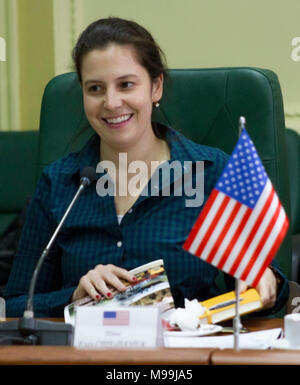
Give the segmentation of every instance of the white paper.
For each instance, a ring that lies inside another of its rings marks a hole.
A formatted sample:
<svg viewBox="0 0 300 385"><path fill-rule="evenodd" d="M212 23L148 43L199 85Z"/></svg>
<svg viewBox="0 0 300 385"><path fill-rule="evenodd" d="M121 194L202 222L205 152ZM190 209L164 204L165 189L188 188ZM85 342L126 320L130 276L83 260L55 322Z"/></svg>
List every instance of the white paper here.
<svg viewBox="0 0 300 385"><path fill-rule="evenodd" d="M163 342L160 312L158 308L153 306L133 306L127 307L123 306L121 307L78 307L76 314L74 341L74 346L81 348L136 348L151 348L161 346ZM115 313L122 314L126 313L126 319L124 323L120 324L106 324L105 317L106 313Z"/></svg>
<svg viewBox="0 0 300 385"><path fill-rule="evenodd" d="M184 337L180 338L174 337L169 337L165 336L164 339L165 347L188 348L210 348L229 349L234 347L234 338L233 334L228 336L197 337L192 338L190 337ZM273 344L276 339L280 336L282 330L280 327L275 329L271 329L260 331L255 332L243 333L239 335L239 345L240 349L260 349L264 350L270 348Z"/></svg>

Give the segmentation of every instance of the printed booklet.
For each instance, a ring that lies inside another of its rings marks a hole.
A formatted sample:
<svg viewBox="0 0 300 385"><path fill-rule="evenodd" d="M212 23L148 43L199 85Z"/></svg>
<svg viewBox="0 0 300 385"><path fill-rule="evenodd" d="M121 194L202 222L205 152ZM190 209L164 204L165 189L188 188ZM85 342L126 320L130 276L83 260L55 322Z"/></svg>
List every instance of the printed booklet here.
<svg viewBox="0 0 300 385"><path fill-rule="evenodd" d="M65 322L74 325L75 323L76 306L128 306L132 305L136 306L147 305L152 305L157 306L164 312L175 307L167 275L164 268L164 263L162 259L156 260L131 270L131 272L136 276L137 280L135 283L130 283L126 281L122 281L128 288L123 292L118 292L117 290L111 289L113 295L112 299L103 298L99 301L95 301L88 296L72 303L66 306L64 310L64 314Z"/></svg>
<svg viewBox="0 0 300 385"><path fill-rule="evenodd" d="M217 296L201 302L201 305L205 308L205 312L199 317L201 326L203 324L215 324L222 321L234 318L235 316L236 309L235 305L236 301L235 290L227 293ZM256 289L251 288L240 294L239 311L239 315L244 315L258 310L262 308L262 303L261 298L259 294Z"/></svg>

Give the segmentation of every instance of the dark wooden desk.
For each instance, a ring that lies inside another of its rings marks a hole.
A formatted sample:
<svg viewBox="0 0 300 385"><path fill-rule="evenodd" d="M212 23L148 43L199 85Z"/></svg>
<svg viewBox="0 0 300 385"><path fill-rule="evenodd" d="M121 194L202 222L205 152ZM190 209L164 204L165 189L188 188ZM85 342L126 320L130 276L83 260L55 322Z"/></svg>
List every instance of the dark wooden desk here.
<svg viewBox="0 0 300 385"><path fill-rule="evenodd" d="M25 365L120 365L201 365L213 364L215 365L238 364L300 364L300 351L268 350L269 351L255 350L243 350L236 352L232 349L220 350L216 349L190 348L185 349L181 348L169 348L147 349L136 350L130 349L85 350L72 347L37 346L0 346L0 365L18 364ZM251 331L283 327L283 319L272 319L266 320L256 319L254 320L246 320L242 323Z"/></svg>
<svg viewBox="0 0 300 385"><path fill-rule="evenodd" d="M30 365L34 364L47 365L51 364L58 365L177 365L206 365L210 363L211 352L215 349L167 349L163 348L157 349L133 350L117 349L95 350L85 350L72 347L34 346L0 346L0 365L18 364L21 365Z"/></svg>
<svg viewBox="0 0 300 385"><path fill-rule="evenodd" d="M268 350L245 350L235 351L232 349L225 349L223 350L216 350L212 352L211 359L211 364L216 365L300 365L300 351L296 350L280 350L276 349Z"/></svg>

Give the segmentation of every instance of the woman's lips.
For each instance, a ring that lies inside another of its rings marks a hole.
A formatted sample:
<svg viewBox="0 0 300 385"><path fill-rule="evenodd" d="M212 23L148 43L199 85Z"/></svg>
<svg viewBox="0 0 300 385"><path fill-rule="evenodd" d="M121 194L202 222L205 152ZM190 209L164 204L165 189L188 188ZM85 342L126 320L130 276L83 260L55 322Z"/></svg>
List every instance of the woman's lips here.
<svg viewBox="0 0 300 385"><path fill-rule="evenodd" d="M131 119L133 115L134 114L126 114L116 117L106 118L102 118L102 119L106 124L108 127L113 128L117 128L124 127Z"/></svg>

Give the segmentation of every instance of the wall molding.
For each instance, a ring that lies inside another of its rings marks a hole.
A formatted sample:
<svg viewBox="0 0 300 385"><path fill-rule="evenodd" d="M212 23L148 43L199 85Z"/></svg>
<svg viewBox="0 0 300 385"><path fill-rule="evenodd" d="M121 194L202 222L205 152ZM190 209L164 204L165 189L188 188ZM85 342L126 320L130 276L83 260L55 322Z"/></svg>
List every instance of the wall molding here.
<svg viewBox="0 0 300 385"><path fill-rule="evenodd" d="M73 65L71 55L72 50L78 38L82 28L82 24L83 4L81 0L64 0L63 2L60 0L53 0L53 23L54 41L55 63L55 75L58 75L67 72L73 71Z"/></svg>
<svg viewBox="0 0 300 385"><path fill-rule="evenodd" d="M85 28L84 17L85 11L84 13L85 7L85 0L72 0L73 4L73 21L74 25L73 36L73 46L74 46L80 34L83 30Z"/></svg>
<svg viewBox="0 0 300 385"><path fill-rule="evenodd" d="M0 61L6 62L4 61L6 61L6 40L4 38L0 36Z"/></svg>
<svg viewBox="0 0 300 385"><path fill-rule="evenodd" d="M54 51L55 59L54 57L55 67L55 76L63 73L72 71L72 66L71 53L73 41L74 40L73 33L74 28L73 26L74 22L72 14L72 10L74 6L72 0L53 0L53 22L54 44Z"/></svg>
<svg viewBox="0 0 300 385"><path fill-rule="evenodd" d="M16 131L20 130L20 106L19 83L19 66L18 43L18 25L17 4L17 0L11 0L8 2L5 0L0 0L0 24L1 28L0 32L0 36L4 38L6 43L6 62L0 62L0 131Z"/></svg>

